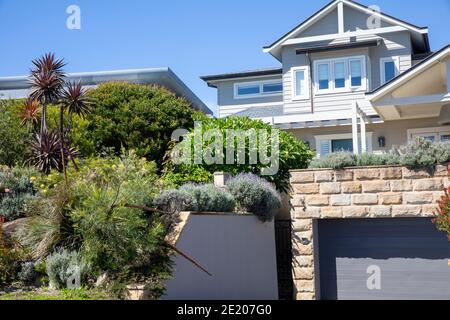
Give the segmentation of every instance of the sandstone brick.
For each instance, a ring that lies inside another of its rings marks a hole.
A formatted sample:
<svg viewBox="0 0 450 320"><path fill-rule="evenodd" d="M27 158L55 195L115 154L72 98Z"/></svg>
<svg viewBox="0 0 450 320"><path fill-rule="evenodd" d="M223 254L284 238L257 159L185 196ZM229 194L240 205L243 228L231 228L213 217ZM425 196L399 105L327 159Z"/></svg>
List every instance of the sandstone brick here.
<svg viewBox="0 0 450 320"><path fill-rule="evenodd" d="M447 165L437 165L435 169L434 176L435 177L447 177L448 175L448 169Z"/></svg>
<svg viewBox="0 0 450 320"><path fill-rule="evenodd" d="M433 179L423 179L415 180L413 183L413 187L414 191L438 191L443 190L444 187L442 178L437 178Z"/></svg>
<svg viewBox="0 0 450 320"><path fill-rule="evenodd" d="M380 169L376 168L367 168L363 169L355 169L354 174L355 179L358 180L370 180L379 179L380 177Z"/></svg>
<svg viewBox="0 0 450 320"><path fill-rule="evenodd" d="M342 208L338 207L325 207L321 208L321 218L326 219L338 218L342 218L343 214L342 212Z"/></svg>
<svg viewBox="0 0 450 320"><path fill-rule="evenodd" d="M291 210L291 219L300 219L305 218L307 217L305 213L305 208L303 207L296 207L292 209Z"/></svg>
<svg viewBox="0 0 450 320"><path fill-rule="evenodd" d="M362 184L362 188L363 192L372 193L385 192L389 192L390 190L390 182L386 181L369 181L367 182L363 182Z"/></svg>
<svg viewBox="0 0 450 320"><path fill-rule="evenodd" d="M313 267L313 256L311 255L299 255L294 257L294 267Z"/></svg>
<svg viewBox="0 0 450 320"><path fill-rule="evenodd" d="M374 205L378 204L378 195L376 194L360 194L358 195L353 195L352 197L352 201L354 205Z"/></svg>
<svg viewBox="0 0 450 320"><path fill-rule="evenodd" d="M392 209L392 216L395 217L417 217L421 215L421 213L422 207L418 205L404 205L400 206L393 206Z"/></svg>
<svg viewBox="0 0 450 320"><path fill-rule="evenodd" d="M299 184L308 183L313 183L314 181L314 172L310 171L312 172L307 171L309 172L292 172L291 175L291 183L301 183Z"/></svg>
<svg viewBox="0 0 450 320"><path fill-rule="evenodd" d="M308 231L312 229L312 219L295 219L293 225L294 231Z"/></svg>
<svg viewBox="0 0 450 320"><path fill-rule="evenodd" d="M298 301L311 301L316 300L314 293L303 292L300 292L296 293L295 299Z"/></svg>
<svg viewBox="0 0 450 320"><path fill-rule="evenodd" d="M450 179L448 177L444 177L443 180L444 188L448 189L450 186Z"/></svg>
<svg viewBox="0 0 450 320"><path fill-rule="evenodd" d="M368 208L363 206L352 206L348 207L344 207L343 210L343 217L346 218L358 218L367 216L368 212Z"/></svg>
<svg viewBox="0 0 450 320"><path fill-rule="evenodd" d="M310 242L313 240L313 235L311 230L306 230L308 231L296 231L295 230L294 235L298 242L303 242L303 240Z"/></svg>
<svg viewBox="0 0 450 320"><path fill-rule="evenodd" d="M306 196L305 199L305 204L308 206L325 206L329 205L329 198L328 196L320 195L313 195L309 196Z"/></svg>
<svg viewBox="0 0 450 320"><path fill-rule="evenodd" d="M361 182L343 182L341 185L342 192L348 194L357 193L361 193L362 189L362 185Z"/></svg>
<svg viewBox="0 0 450 320"><path fill-rule="evenodd" d="M314 282L313 280L296 280L295 283L296 290L299 292L314 292L315 289Z"/></svg>
<svg viewBox="0 0 450 320"><path fill-rule="evenodd" d="M314 183L310 183L308 184L293 184L293 187L295 194L301 194L299 195L306 194L312 194L319 193L319 184Z"/></svg>
<svg viewBox="0 0 450 320"><path fill-rule="evenodd" d="M312 255L313 253L313 248L312 244L305 245L303 244L298 244L295 250L297 250L298 254L303 255Z"/></svg>
<svg viewBox="0 0 450 320"><path fill-rule="evenodd" d="M333 172L331 171L319 171L315 173L315 181L319 183L322 182L329 182L333 181L334 177L333 176Z"/></svg>
<svg viewBox="0 0 450 320"><path fill-rule="evenodd" d="M403 202L402 193L384 193L379 195L379 203L382 205L391 205L402 204Z"/></svg>
<svg viewBox="0 0 450 320"><path fill-rule="evenodd" d="M431 202L436 203L441 200L444 195L445 195L444 191L434 191L436 192L432 192L433 196L433 201Z"/></svg>
<svg viewBox="0 0 450 320"><path fill-rule="evenodd" d="M354 176L353 171L351 170L336 170L335 173L336 181L339 182L348 181L352 181Z"/></svg>
<svg viewBox="0 0 450 320"><path fill-rule="evenodd" d="M381 179L385 180L389 180L402 179L402 168L400 167L391 167L387 168L382 168L380 171L380 175Z"/></svg>
<svg viewBox="0 0 450 320"><path fill-rule="evenodd" d="M351 205L351 195L343 195L339 194L341 195L332 195L330 198L330 205L333 206L347 206Z"/></svg>
<svg viewBox="0 0 450 320"><path fill-rule="evenodd" d="M436 204L428 204L422 206L422 216L425 217L434 217L438 214L438 210L437 212L439 206Z"/></svg>
<svg viewBox="0 0 450 320"><path fill-rule="evenodd" d="M307 207L305 210L305 216L303 217L314 218L320 218L320 208L318 207Z"/></svg>
<svg viewBox="0 0 450 320"><path fill-rule="evenodd" d="M411 169L404 167L402 169L403 179L414 179L429 178L430 176L430 172L424 169Z"/></svg>
<svg viewBox="0 0 450 320"><path fill-rule="evenodd" d="M412 192L408 193L404 193L403 196L405 204L429 204L433 202L433 193L431 192Z"/></svg>
<svg viewBox="0 0 450 320"><path fill-rule="evenodd" d="M291 199L290 201L292 206L295 207L300 207L304 206L304 204L305 196L301 195L294 195Z"/></svg>
<svg viewBox="0 0 450 320"><path fill-rule="evenodd" d="M339 194L341 191L341 187L340 183L321 183L320 186L320 192L323 194Z"/></svg>
<svg viewBox="0 0 450 320"><path fill-rule="evenodd" d="M369 216L372 218L378 218L391 217L391 206L370 206L369 209Z"/></svg>
<svg viewBox="0 0 450 320"><path fill-rule="evenodd" d="M314 270L313 268L303 267L294 267L293 274L294 275L294 279L301 280L313 280L314 278Z"/></svg>
<svg viewBox="0 0 450 320"><path fill-rule="evenodd" d="M391 189L394 193L395 192L412 191L412 180L401 180L397 181L391 181Z"/></svg>

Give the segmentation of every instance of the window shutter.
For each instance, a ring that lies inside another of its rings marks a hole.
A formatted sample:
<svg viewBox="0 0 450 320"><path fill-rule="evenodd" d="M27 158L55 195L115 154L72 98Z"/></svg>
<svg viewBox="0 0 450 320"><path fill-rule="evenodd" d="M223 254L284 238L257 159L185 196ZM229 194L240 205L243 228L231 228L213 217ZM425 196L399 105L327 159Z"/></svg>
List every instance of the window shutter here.
<svg viewBox="0 0 450 320"><path fill-rule="evenodd" d="M322 157L330 153L330 140L321 140L320 143L320 156Z"/></svg>

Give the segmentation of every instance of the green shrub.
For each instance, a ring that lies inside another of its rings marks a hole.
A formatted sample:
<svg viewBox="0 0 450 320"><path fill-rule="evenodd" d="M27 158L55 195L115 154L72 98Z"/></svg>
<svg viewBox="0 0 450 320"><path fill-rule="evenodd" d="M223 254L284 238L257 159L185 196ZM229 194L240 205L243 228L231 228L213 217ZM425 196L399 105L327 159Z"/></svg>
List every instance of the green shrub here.
<svg viewBox="0 0 450 320"><path fill-rule="evenodd" d="M240 173L253 173L275 184L276 188L281 191L286 192L289 190L290 169L297 169L306 168L311 160L314 156L314 152L310 150L308 146L296 138L290 133L283 131L279 131L279 154L272 154L279 159L279 169L277 173L273 175L262 176L262 171L271 166L269 165L260 163L256 164L249 164L249 159L251 154L254 150L258 150L262 143L259 138L256 144L250 143L248 138L245 142L245 159L246 164L226 164L227 144L233 142L236 147L237 143L236 139L232 142L229 136L227 140L227 132L232 129L235 133L239 131L256 130L263 130L270 135L273 131L272 126L259 120L255 120L245 117L231 117L216 119L203 117L195 120L201 121L202 129L202 135L208 131L213 130L221 133L223 140L223 153L216 156L222 159L223 164L209 164L204 161L200 164L195 164L194 155L191 155L189 163L175 165L173 160L166 163L165 172L178 174L177 179L183 182L188 181L196 180L197 174L201 173L200 177L211 179L214 172L226 172L236 175ZM177 145L177 149L182 150L192 150L195 139L195 131L191 130L186 136L184 140ZM202 139L202 151L209 150L211 144L214 140ZM234 159L240 158L237 148L235 148ZM211 175L207 176L204 171L209 172Z"/></svg>
<svg viewBox="0 0 450 320"><path fill-rule="evenodd" d="M9 166L13 166L19 164L23 164L26 159L26 154L29 140L31 139L31 135L30 130L26 127L21 125L21 120L20 113L23 106L23 100L0 100L0 163Z"/></svg>
<svg viewBox="0 0 450 320"><path fill-rule="evenodd" d="M202 212L233 212L235 207L235 202L230 193L225 190L220 190L212 184L199 185L191 184L187 184L176 190L170 190L162 192L155 200L155 204L162 210L169 212L189 211Z"/></svg>
<svg viewBox="0 0 450 320"><path fill-rule="evenodd" d="M89 95L92 101L92 112L83 120L74 118L74 124L71 134L71 140L84 156L92 156L104 151L108 153L112 150L116 155L121 153L122 148L129 150L134 150L139 157L143 157L156 162L159 167L166 152L173 131L180 128L193 128L193 121L192 116L197 113L184 98L180 98L163 87L114 82L102 84L97 88L90 91Z"/></svg>
<svg viewBox="0 0 450 320"><path fill-rule="evenodd" d="M276 190L267 182L252 174L241 174L231 179L227 184L228 189L236 201L239 209L243 211L255 214L261 221L265 222L270 221L274 218L281 206L281 200Z"/></svg>
<svg viewBox="0 0 450 320"><path fill-rule="evenodd" d="M450 143L441 143L443 142L434 143L422 137L418 137L406 145L399 148L393 151L393 153L398 155L400 160L399 163L401 165L413 167L419 167L428 166L441 163L447 163L450 159Z"/></svg>
<svg viewBox="0 0 450 320"><path fill-rule="evenodd" d="M35 197L37 191L32 181L33 176L38 174L31 169L16 167L12 169L8 169L4 171L0 171L0 216L5 217L7 221L11 221L20 218L24 215L24 205L27 200Z"/></svg>
<svg viewBox="0 0 450 320"><path fill-rule="evenodd" d="M36 279L37 275L35 271L35 266L34 262L25 262L21 264L21 269L18 275L18 279L23 282L23 283L28 284L32 282Z"/></svg>
<svg viewBox="0 0 450 320"><path fill-rule="evenodd" d="M47 257L46 262L46 270L49 277L50 283L51 286L58 289L67 288L68 286L68 282L74 278L79 276L80 284L86 278L88 270L88 266L82 259L80 255L77 251L68 251L63 249L55 251L54 253Z"/></svg>
<svg viewBox="0 0 450 320"><path fill-rule="evenodd" d="M314 159L311 163L309 167L312 168L323 168L340 169L346 167L351 167L357 165L357 159L355 155L351 153L347 152L338 152L334 153L330 153L319 159Z"/></svg>

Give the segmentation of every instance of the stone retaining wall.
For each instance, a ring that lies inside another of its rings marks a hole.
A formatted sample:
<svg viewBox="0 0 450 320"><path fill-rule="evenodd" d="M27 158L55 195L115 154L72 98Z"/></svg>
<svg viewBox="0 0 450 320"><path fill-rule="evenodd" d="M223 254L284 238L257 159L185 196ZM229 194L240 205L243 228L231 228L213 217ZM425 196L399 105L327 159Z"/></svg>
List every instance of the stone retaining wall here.
<svg viewBox="0 0 450 320"><path fill-rule="evenodd" d="M294 228L293 246L294 254L294 265L293 274L296 299L301 300L311 300L316 299L315 254L313 226L316 219L375 218L420 217L433 217L437 208L436 202L442 197L444 188L449 186L446 166L437 166L429 169L413 170L403 167L385 167L351 168L340 170L308 170L292 171L291 183L293 190L291 201L292 207L291 212Z"/></svg>

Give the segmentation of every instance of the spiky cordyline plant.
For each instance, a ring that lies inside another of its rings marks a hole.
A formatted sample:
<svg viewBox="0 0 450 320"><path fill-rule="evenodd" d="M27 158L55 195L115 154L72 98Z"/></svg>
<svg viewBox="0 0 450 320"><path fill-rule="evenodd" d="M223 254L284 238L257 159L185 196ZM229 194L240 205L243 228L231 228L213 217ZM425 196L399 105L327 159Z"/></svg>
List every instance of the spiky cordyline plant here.
<svg viewBox="0 0 450 320"><path fill-rule="evenodd" d="M90 113L91 109L91 104L89 99L87 95L87 91L82 85L80 81L77 82L67 83L65 90L63 91L62 98L63 103L67 109L70 117L74 114L76 114L79 116L84 117Z"/></svg>
<svg viewBox="0 0 450 320"><path fill-rule="evenodd" d="M38 59L32 61L34 67L31 71L30 81L32 85L32 91L30 95L31 99L39 101L42 105L41 128L41 132L43 132L47 129L46 120L46 109L48 104L55 103L59 101L65 82L65 75L62 70L65 64L63 59L56 59L53 53L49 53Z"/></svg>
<svg viewBox="0 0 450 320"><path fill-rule="evenodd" d="M25 125L29 124L34 128L36 128L39 122L40 105L38 101L36 100L31 99L27 99L24 104L23 109L21 115L21 125L25 126Z"/></svg>

